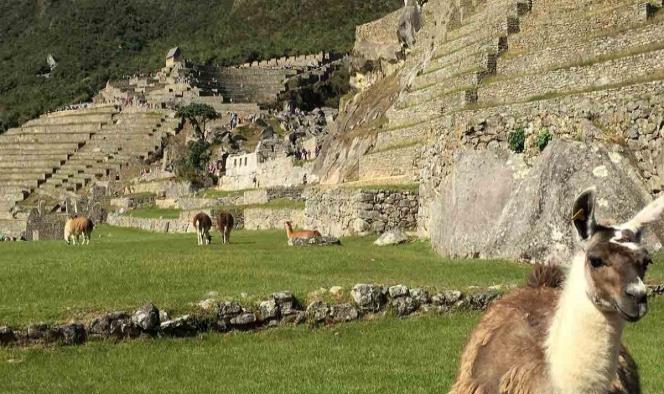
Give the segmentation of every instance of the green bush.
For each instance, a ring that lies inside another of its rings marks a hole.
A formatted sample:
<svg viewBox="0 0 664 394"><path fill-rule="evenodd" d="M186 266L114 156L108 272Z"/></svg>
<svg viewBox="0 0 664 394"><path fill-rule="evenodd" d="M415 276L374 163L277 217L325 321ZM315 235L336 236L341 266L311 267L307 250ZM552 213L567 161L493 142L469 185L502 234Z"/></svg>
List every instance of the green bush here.
<svg viewBox="0 0 664 394"><path fill-rule="evenodd" d="M525 148L525 133L524 129L520 128L510 133L508 139L508 143L511 150L516 153L522 153Z"/></svg>
<svg viewBox="0 0 664 394"><path fill-rule="evenodd" d="M544 150L553 137L551 133L550 133L548 129L542 129L538 135L536 140L536 144L540 152Z"/></svg>

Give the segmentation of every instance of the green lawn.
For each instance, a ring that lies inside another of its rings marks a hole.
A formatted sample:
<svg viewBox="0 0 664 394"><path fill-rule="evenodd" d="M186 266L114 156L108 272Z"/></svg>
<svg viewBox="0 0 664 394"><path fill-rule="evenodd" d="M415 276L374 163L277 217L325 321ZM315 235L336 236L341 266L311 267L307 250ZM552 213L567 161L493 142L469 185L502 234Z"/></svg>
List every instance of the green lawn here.
<svg viewBox="0 0 664 394"><path fill-rule="evenodd" d="M342 247L320 248L291 248L287 246L285 233L279 232L233 232L231 246L223 247L218 243L219 237L216 232L210 247L197 247L195 234L168 235L101 226L93 234L92 245L84 247L67 246L63 241L0 244L0 301L0 324L21 325L39 320L58 321L84 317L91 312L134 308L149 300L168 310L182 307L205 298L209 291L219 292L222 296L237 297L244 292L250 297L261 297L280 290L290 290L302 297L312 290L337 285L348 288L354 284L367 282L443 288L487 287L496 284L517 284L524 280L529 267L506 262L454 261L442 259L433 252L428 242L417 242L399 247L380 248L372 245L373 238L344 238Z"/></svg>
<svg viewBox="0 0 664 394"><path fill-rule="evenodd" d="M468 333L479 317L478 313L458 313L450 315L434 315L404 319L389 318L359 322L312 330L302 326L269 330L256 333L207 334L197 338L182 340L161 339L112 344L107 342L91 343L80 347L44 349L0 349L0 393L67 393L74 392L97 393L178 393L182 392L213 393L445 393L454 379L460 353ZM656 299L650 314L642 321L627 327L625 341L639 364L645 393L664 393L663 361L664 336L659 334L664 323L664 300Z"/></svg>

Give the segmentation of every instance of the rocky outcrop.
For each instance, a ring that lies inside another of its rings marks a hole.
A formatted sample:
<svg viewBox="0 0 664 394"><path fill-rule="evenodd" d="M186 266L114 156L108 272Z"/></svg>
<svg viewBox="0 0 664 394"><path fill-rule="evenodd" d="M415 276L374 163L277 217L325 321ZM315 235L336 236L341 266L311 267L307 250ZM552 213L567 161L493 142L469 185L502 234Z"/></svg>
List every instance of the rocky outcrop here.
<svg viewBox="0 0 664 394"><path fill-rule="evenodd" d="M542 261L554 257L564 261L574 253L576 240L570 220L573 198L586 188L596 185L598 193L598 217L602 220L625 221L641 209L651 198L627 153L618 145L607 146L600 143L585 144L581 142L557 140L552 142L541 155L526 163L522 155L516 155L502 149L478 151L461 150L454 157L450 172L443 180L438 190L438 196L432 204L430 231L433 245L442 255L458 257L504 258ZM662 234L661 229L655 228L650 239L650 246L659 247Z"/></svg>

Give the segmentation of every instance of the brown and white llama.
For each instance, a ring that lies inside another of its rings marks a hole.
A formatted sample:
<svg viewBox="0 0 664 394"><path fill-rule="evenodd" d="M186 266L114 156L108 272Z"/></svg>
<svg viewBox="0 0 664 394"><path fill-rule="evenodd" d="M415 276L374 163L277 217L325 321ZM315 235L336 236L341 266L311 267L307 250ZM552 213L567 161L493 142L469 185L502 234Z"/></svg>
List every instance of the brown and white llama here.
<svg viewBox="0 0 664 394"><path fill-rule="evenodd" d="M321 233L316 230L304 230L294 231L292 226L292 222L288 221L285 224L285 228L288 240L291 240L296 238L307 239L321 237Z"/></svg>
<svg viewBox="0 0 664 394"><path fill-rule="evenodd" d="M75 246L79 240L79 237L83 236L83 240L79 243L82 245L90 243L91 234L94 229L94 223L88 217L75 215L67 220L64 227L64 239L69 246L70 242Z"/></svg>
<svg viewBox="0 0 664 394"><path fill-rule="evenodd" d="M527 287L516 290L495 303L486 313L472 333L463 353L456 382L451 389L450 394L487 394L491 393L548 394L633 394L641 392L638 372L635 362L620 341L625 322L637 322L648 311L646 289L643 280L651 258L640 242L644 225L658 220L664 210L664 196L651 203L627 223L614 227L597 224L594 215L594 189L581 194L574 203L573 222L584 243L582 251L576 255L566 276L556 267L535 266Z"/></svg>
<svg viewBox="0 0 664 394"><path fill-rule="evenodd" d="M230 213L226 212L220 212L217 218L217 226L221 234L222 238L222 244L230 244L230 235L235 223L234 218Z"/></svg>
<svg viewBox="0 0 664 394"><path fill-rule="evenodd" d="M206 213L200 212L194 216L192 223L196 231L198 240L198 246L211 244L211 239L210 230L212 226L212 220Z"/></svg>

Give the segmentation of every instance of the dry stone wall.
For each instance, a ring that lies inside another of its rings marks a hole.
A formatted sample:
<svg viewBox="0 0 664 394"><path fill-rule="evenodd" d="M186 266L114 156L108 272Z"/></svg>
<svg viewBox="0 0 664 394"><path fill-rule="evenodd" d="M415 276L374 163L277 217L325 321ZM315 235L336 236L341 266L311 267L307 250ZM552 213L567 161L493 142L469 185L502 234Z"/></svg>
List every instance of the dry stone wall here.
<svg viewBox="0 0 664 394"><path fill-rule="evenodd" d="M299 209L285 208L281 209L271 208L250 208L244 210L245 225L245 229L250 230L265 230L284 229L284 225L286 221L291 221L294 223L304 223L304 209Z"/></svg>
<svg viewBox="0 0 664 394"><path fill-rule="evenodd" d="M338 237L356 235L366 235L374 233L381 233L387 230L398 228L405 230L413 230L417 227L418 193L414 191L380 190L362 190L346 188L339 188L335 189L310 189L306 191L305 220L306 228L316 228L324 234Z"/></svg>

